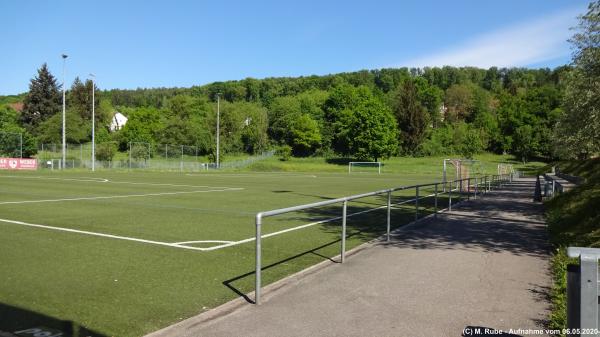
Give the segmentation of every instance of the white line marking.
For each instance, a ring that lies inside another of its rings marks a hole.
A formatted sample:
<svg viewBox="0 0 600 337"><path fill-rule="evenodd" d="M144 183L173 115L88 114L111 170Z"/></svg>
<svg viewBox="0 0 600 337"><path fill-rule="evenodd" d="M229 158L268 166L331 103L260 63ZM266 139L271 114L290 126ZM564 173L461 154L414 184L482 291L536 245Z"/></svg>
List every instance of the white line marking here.
<svg viewBox="0 0 600 337"><path fill-rule="evenodd" d="M317 178L317 175L301 174L285 174L283 173L279 174L275 173L269 174L265 173L261 174L255 173L257 174L221 174L207 173L205 174L185 174L188 176L211 177L211 176L224 177L240 178L249 177L265 177L269 178L276 177L300 177Z"/></svg>
<svg viewBox="0 0 600 337"><path fill-rule="evenodd" d="M138 242L157 245L167 246L177 248L193 250L202 251L206 250L205 248L193 247L164 242L149 240L141 239L130 237L113 235L109 234L93 232L89 231L78 230L60 227L50 226L44 225L34 224L18 221L4 219L0 219L0 222L10 223L19 225L62 231L87 235L104 237L108 238Z"/></svg>
<svg viewBox="0 0 600 337"><path fill-rule="evenodd" d="M178 245L183 245L197 243L231 243L232 241L214 240L199 240L197 241L192 241L178 242L172 243Z"/></svg>
<svg viewBox="0 0 600 337"><path fill-rule="evenodd" d="M55 230L88 235L145 243L198 251L211 251L238 245L249 242L255 241L255 237L237 241L205 240L171 243L149 240L135 238L88 231L85 231L53 226L34 224L18 221L4 219L0 219L0 222L3 222L27 226ZM285 233L341 219L343 217L340 216L318 221L279 231L263 235L262 239ZM224 244L206 248L187 246L183 245L191 243L224 243ZM387 205L346 215L350 217L370 212L387 207ZM210 190L208 191L174 192L166 194L197 193L219 191L228 191L226 190ZM418 199L422 199L436 195L431 194ZM244 188L232 188L228 190L239 190ZM61 201L66 199L59 200L49 200L52 201ZM128 196L115 196L118 197L130 197ZM109 198L107 197L96 197L99 198ZM146 195L136 195L139 196L148 196ZM86 200L84 199L74 199L77 200ZM161 195L166 193L161 193Z"/></svg>
<svg viewBox="0 0 600 337"><path fill-rule="evenodd" d="M22 176L4 175L0 175L0 178L7 178L30 179L53 180L69 181L90 182L95 182L104 183L109 182L109 180L104 178L85 177L79 178L58 178L54 177L32 176Z"/></svg>
<svg viewBox="0 0 600 337"><path fill-rule="evenodd" d="M159 186L186 187L203 188L201 187L212 188L229 188L231 187L217 186L199 185L179 184L157 183L134 182L122 181L114 181L109 179L103 178L99 178L85 177L80 179L74 178L58 178L54 177L32 176L18 176L0 175L0 178L8 178L29 179L52 180L70 181L89 182L109 183L114 184L127 184L136 185Z"/></svg>
<svg viewBox="0 0 600 337"><path fill-rule="evenodd" d="M89 197L69 198L53 199L37 200L15 201L0 202L0 205L13 204L23 204L40 203L53 202L72 201L91 200L114 199L120 198L141 197L153 196L174 195L184 194L201 193L219 192L230 191L235 191L244 190L244 188L223 188L225 189L208 190L190 191L168 192L157 193L139 194L123 195L105 196Z"/></svg>

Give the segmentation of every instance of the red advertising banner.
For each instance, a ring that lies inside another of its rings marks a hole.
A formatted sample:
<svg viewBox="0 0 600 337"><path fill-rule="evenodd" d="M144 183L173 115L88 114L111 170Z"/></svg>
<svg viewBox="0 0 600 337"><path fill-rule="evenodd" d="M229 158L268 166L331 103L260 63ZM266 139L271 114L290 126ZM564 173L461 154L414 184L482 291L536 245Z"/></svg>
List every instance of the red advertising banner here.
<svg viewBox="0 0 600 337"><path fill-rule="evenodd" d="M36 159L24 158L0 158L0 169L24 170L36 170L38 164Z"/></svg>

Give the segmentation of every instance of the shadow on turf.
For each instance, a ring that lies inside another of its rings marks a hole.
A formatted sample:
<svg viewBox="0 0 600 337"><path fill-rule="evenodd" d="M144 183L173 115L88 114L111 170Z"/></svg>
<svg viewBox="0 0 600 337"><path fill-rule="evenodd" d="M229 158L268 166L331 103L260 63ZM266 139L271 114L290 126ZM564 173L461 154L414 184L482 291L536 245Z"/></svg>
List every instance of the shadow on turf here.
<svg viewBox="0 0 600 337"><path fill-rule="evenodd" d="M84 337L88 336L99 337L107 336L92 330L88 329L73 321L63 320L37 312L1 303L0 304L0 335L4 336L2 332L6 333L10 336L28 337L29 336L50 336L73 337Z"/></svg>
<svg viewBox="0 0 600 337"><path fill-rule="evenodd" d="M311 254L321 257L324 260L328 260L334 263L338 263L340 262L321 254L317 252L319 250L340 242L342 240L335 240L325 244L307 251L305 251L295 255L282 260L263 267L261 270L264 271L277 266L306 255ZM224 281L223 280L222 284L243 298L248 302L254 304L254 300L249 297L240 290L233 286L233 283L247 277L255 275L255 270L235 277Z"/></svg>

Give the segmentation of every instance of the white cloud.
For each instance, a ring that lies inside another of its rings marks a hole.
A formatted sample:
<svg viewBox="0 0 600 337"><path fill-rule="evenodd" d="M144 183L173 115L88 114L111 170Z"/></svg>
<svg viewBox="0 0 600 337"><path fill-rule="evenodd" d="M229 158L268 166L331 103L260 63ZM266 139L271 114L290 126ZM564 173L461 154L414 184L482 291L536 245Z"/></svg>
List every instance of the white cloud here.
<svg viewBox="0 0 600 337"><path fill-rule="evenodd" d="M438 53L427 55L404 62L400 66L418 67L433 66L472 66L486 68L493 66L506 67L530 65L568 56L570 52L567 40L573 33L568 29L576 24L576 18L581 9L564 11L511 26L492 32L482 34L455 47L443 50Z"/></svg>

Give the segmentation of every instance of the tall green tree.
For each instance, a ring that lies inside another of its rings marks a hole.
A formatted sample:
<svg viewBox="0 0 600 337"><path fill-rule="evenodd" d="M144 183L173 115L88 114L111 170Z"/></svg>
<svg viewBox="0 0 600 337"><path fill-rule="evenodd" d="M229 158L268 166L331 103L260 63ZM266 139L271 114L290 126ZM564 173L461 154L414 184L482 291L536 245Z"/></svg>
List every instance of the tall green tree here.
<svg viewBox="0 0 600 337"><path fill-rule="evenodd" d="M20 118L23 125L27 130L31 131L35 130L38 125L60 111L61 103L61 96L57 82L55 78L50 72L45 62L38 70L37 76L31 79L27 96L25 97L23 110Z"/></svg>
<svg viewBox="0 0 600 337"><path fill-rule="evenodd" d="M325 105L325 115L327 126L331 131L333 149L340 154L366 160L377 160L387 158L398 153L398 132L394 117L389 108L379 99L374 96L369 88L362 86L357 88L349 85L342 85L334 89Z"/></svg>
<svg viewBox="0 0 600 337"><path fill-rule="evenodd" d="M293 154L297 156L307 156L313 154L316 149L321 145L321 136L318 123L308 114L302 114L293 122L290 130L292 147Z"/></svg>
<svg viewBox="0 0 600 337"><path fill-rule="evenodd" d="M573 36L570 41L574 49L573 63L574 67L567 81L563 106L565 111L555 129L557 154L567 158L575 156L580 158L584 158L600 153L600 1L593 1L588 5L588 10L584 15L580 16L577 31Z"/></svg>
<svg viewBox="0 0 600 337"><path fill-rule="evenodd" d="M397 91L396 96L394 112L400 132L400 137L403 148L406 153L414 154L426 135L427 128L429 127L429 114L425 107L420 103L416 86L412 80L406 80L400 86Z"/></svg>

